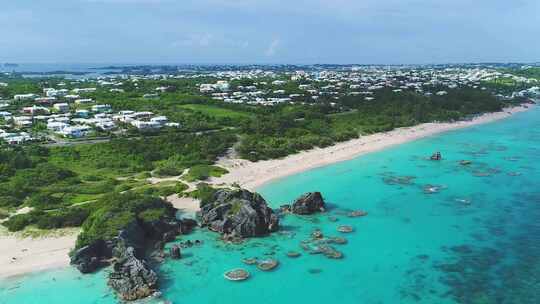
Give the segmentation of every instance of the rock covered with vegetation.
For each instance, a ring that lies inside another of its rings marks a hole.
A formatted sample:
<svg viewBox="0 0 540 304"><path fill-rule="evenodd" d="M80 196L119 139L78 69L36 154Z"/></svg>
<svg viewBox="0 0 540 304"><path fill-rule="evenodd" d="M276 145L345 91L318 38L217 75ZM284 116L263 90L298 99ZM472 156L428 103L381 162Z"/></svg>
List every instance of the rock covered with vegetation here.
<svg viewBox="0 0 540 304"><path fill-rule="evenodd" d="M208 227L212 230L228 236L240 237L244 238L262 236L278 230L279 226L279 220L277 216L271 208L267 204L263 197L257 193L253 193L244 189L219 189L213 194L212 198L204 202L201 207L201 224Z"/></svg>
<svg viewBox="0 0 540 304"><path fill-rule="evenodd" d="M310 192L304 194L296 200L292 205L291 209L293 213L303 215L312 214L318 212L325 212L325 202L320 192Z"/></svg>
<svg viewBox="0 0 540 304"><path fill-rule="evenodd" d="M83 230L77 240L76 248L71 255L71 263L83 273L92 272L112 260L114 270L109 277L109 284L119 295L123 300L133 300L151 295L157 289L157 276L145 261L145 252L149 245L173 240L179 234L188 233L196 223L191 220L179 220L175 218L176 211L170 204L157 197L147 196L129 192L124 194L115 194L105 197L97 203L100 207L83 223Z"/></svg>

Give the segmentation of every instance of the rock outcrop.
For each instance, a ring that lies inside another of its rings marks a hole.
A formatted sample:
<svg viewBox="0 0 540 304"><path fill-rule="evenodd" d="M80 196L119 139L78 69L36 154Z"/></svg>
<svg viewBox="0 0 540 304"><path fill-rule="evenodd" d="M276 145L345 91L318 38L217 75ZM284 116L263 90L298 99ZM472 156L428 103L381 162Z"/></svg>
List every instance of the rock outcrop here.
<svg viewBox="0 0 540 304"><path fill-rule="evenodd" d="M312 214L318 212L325 212L325 203L323 198L320 192L310 192L303 194L300 198L296 199L292 206L292 213L303 215L307 215Z"/></svg>
<svg viewBox="0 0 540 304"><path fill-rule="evenodd" d="M237 189L233 190L225 189L220 189L215 192L212 199L201 208L201 225L209 227L209 229L220 233L227 236L239 237L244 238L262 236L278 230L279 226L279 220L277 216L260 195L244 189Z"/></svg>
<svg viewBox="0 0 540 304"><path fill-rule="evenodd" d="M107 250L107 246L106 241L100 240L88 245L83 247L77 250L72 254L71 259L71 264L75 266L81 273L90 273L96 271L99 267L103 266L102 261L103 257L112 257L112 251Z"/></svg>
<svg viewBox="0 0 540 304"><path fill-rule="evenodd" d="M119 244L115 249L118 255L113 265L113 271L109 275L108 285L116 291L118 295L122 300L129 301L135 300L147 297L154 294L157 290L158 275L150 268L145 260L137 257L134 247L125 247Z"/></svg>
<svg viewBox="0 0 540 304"><path fill-rule="evenodd" d="M172 259L180 259L181 257L181 248L177 245L173 245L170 249L170 255Z"/></svg>
<svg viewBox="0 0 540 304"><path fill-rule="evenodd" d="M197 223L193 220L179 220L172 217L166 217L162 219L148 222L134 221L124 227L115 238L108 240L98 240L73 252L71 256L71 264L84 273L93 272L113 260L113 271L109 276L108 285L114 289L122 300L130 301L150 296L157 291L157 275L148 265L145 259L146 250L150 244L163 246L165 242L174 240L177 235L189 233Z"/></svg>

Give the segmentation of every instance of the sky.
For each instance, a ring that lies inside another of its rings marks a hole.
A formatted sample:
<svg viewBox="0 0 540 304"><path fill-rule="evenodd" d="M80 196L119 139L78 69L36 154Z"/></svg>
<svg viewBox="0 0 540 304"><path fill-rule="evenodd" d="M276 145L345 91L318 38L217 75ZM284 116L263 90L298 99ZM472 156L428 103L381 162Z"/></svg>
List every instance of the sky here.
<svg viewBox="0 0 540 304"><path fill-rule="evenodd" d="M540 62L540 0L206 0L0 0L0 62L37 63L236 63L277 63L306 64L316 63L357 64L409 64L475 62Z"/></svg>

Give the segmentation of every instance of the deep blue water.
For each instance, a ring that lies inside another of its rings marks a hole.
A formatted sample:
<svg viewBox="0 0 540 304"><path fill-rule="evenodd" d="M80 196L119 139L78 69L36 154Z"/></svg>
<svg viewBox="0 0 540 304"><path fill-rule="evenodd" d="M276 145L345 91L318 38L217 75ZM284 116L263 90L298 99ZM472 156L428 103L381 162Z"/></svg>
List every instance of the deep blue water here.
<svg viewBox="0 0 540 304"><path fill-rule="evenodd" d="M177 303L362 303L540 303L540 109L536 108L502 121L451 132L395 147L352 160L313 170L279 180L258 189L274 208L308 191L321 191L329 203L329 213L309 217L287 216L282 220L282 232L266 238L254 239L240 245L226 245L217 240L216 235L205 231L198 231L181 239L203 239L204 245L185 250L183 260L167 262L160 267L163 298L152 302L168 300ZM71 269L46 272L0 282L0 303L117 303L105 284L106 270L94 275L81 275ZM342 236L348 238L348 244L334 246L344 254L343 260L332 260L320 255L303 254L294 260L286 256L288 250L302 251L299 242L310 238L310 233L318 227L327 236ZM241 263L243 257L270 257L280 260L280 266L272 272L263 272ZM253 274L248 281L238 283L223 280L223 271L243 266ZM344 215L348 210L361 209L369 212L368 217L350 218ZM444 161L434 162L424 159L436 150L443 152ZM335 228L342 224L353 225L355 232L341 235ZM458 164L463 158L473 162L467 166ZM427 188L438 189L437 193L426 193Z"/></svg>

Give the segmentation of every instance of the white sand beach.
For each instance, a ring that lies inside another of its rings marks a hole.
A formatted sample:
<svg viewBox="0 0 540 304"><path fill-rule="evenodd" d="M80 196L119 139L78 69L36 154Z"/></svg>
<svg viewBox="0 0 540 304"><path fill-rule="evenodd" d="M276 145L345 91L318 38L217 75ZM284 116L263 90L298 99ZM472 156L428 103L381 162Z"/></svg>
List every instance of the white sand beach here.
<svg viewBox="0 0 540 304"><path fill-rule="evenodd" d="M217 185L237 183L242 187L252 190L273 180L305 171L311 169L354 158L364 154L378 151L393 146L449 131L486 123L506 118L518 112L522 112L533 107L529 105L505 109L501 112L484 114L469 121L462 121L450 123L428 123L410 127L396 129L388 132L373 134L337 144L333 146L324 148L318 148L285 157L281 159L253 162L241 159L234 159L227 157L221 158L217 164L227 169L229 173L219 178L213 178L210 182Z"/></svg>
<svg viewBox="0 0 540 304"><path fill-rule="evenodd" d="M527 110L527 107L517 107L500 112L482 115L470 121L463 121L452 123L429 123L407 128L397 129L389 132L365 136L322 149L318 148L303 152L280 159L256 162L225 157L219 160L218 164L229 170L229 173L219 178L214 178L209 181L215 185L228 185L235 183L252 190L257 187L276 179L314 168L345 160L407 142L448 131L494 121L508 117L515 113ZM69 265L68 252L74 247L77 231L73 231L69 234L57 237L52 236L43 238L23 238L7 234L0 235L0 278L4 278L54 268L65 267ZM176 195L172 195L166 199L172 203L174 207L187 214L193 214L200 208L197 200ZM178 180L178 176L168 180ZM162 181L155 178L154 183Z"/></svg>
<svg viewBox="0 0 540 304"><path fill-rule="evenodd" d="M0 279L11 277L28 273L41 271L49 269L60 268L65 267L69 265L69 252L74 246L79 229L74 229L62 236L52 236L35 238L12 235L0 235Z"/></svg>

